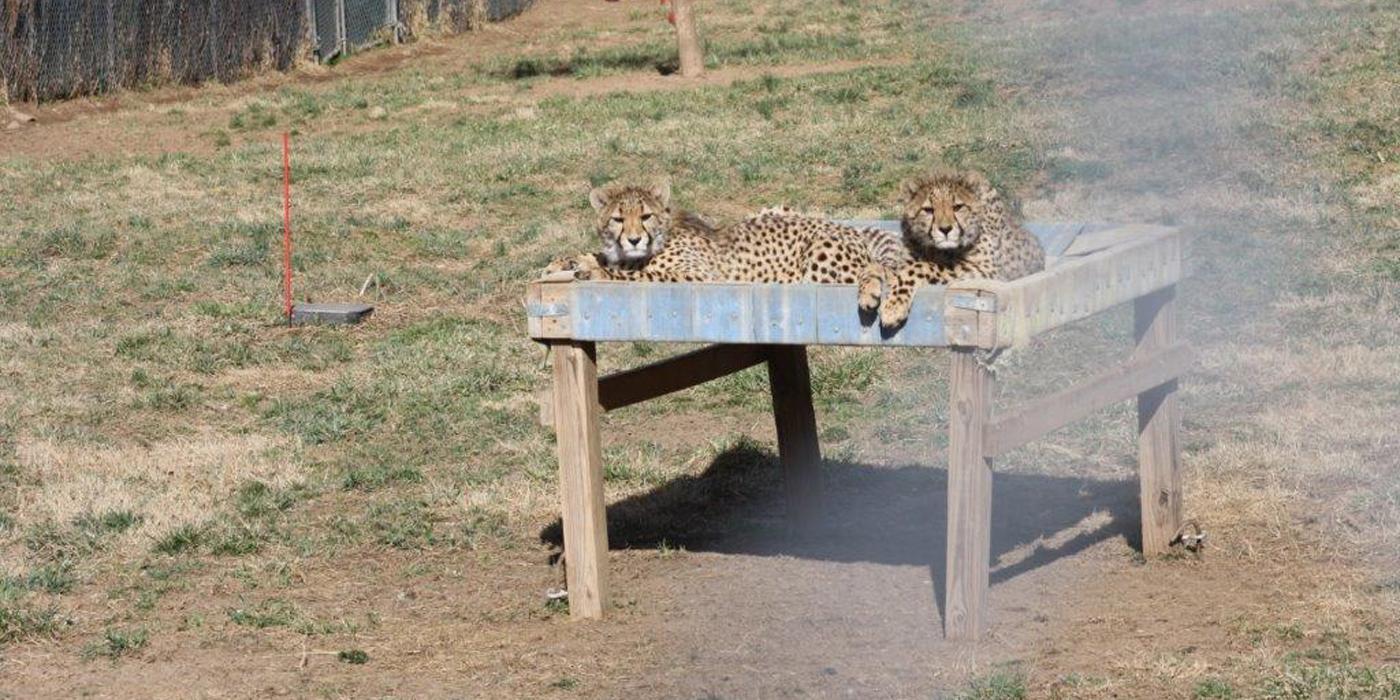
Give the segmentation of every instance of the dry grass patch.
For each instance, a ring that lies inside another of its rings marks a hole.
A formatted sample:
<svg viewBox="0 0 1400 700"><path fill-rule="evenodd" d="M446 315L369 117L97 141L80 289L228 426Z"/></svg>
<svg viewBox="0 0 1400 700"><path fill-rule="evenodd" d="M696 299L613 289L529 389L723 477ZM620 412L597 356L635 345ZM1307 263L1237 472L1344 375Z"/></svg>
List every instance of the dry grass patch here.
<svg viewBox="0 0 1400 700"><path fill-rule="evenodd" d="M21 528L46 523L73 523L90 516L125 511L139 518L139 522L123 530L124 551L145 551L154 540L180 528L205 523L212 515L225 509L232 494L242 484L255 480L282 489L305 479L297 441L282 436L206 434L145 445L68 444L49 439L24 439L17 445L17 461L27 478L38 481L44 488L26 490L17 498L16 521Z"/></svg>

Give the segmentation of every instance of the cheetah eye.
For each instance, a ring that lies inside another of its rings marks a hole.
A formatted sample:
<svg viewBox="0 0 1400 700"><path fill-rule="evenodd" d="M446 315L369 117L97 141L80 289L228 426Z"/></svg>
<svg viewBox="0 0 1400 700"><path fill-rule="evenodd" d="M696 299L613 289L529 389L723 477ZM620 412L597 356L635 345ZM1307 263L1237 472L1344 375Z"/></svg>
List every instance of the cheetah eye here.
<svg viewBox="0 0 1400 700"><path fill-rule="evenodd" d="M926 214L933 214L935 211L934 207L930 206L926 206L922 208L922 212Z"/></svg>
<svg viewBox="0 0 1400 700"><path fill-rule="evenodd" d="M653 214L646 213L641 216L641 220L645 222L649 221L653 218Z"/></svg>
<svg viewBox="0 0 1400 700"><path fill-rule="evenodd" d="M963 203L958 203L954 205L954 209L958 211L963 211L968 209L967 205Z"/></svg>
<svg viewBox="0 0 1400 700"><path fill-rule="evenodd" d="M620 224L624 222L624 218L620 216L611 217L611 221L615 223L619 223Z"/></svg>

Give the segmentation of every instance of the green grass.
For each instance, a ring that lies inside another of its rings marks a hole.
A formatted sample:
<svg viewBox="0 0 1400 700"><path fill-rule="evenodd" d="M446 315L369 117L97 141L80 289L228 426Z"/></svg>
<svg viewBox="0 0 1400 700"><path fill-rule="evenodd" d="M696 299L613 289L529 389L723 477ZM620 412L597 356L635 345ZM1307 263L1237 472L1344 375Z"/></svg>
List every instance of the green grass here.
<svg viewBox="0 0 1400 700"><path fill-rule="evenodd" d="M1297 660L1287 664L1276 677L1265 682L1255 696L1272 700L1304 700L1312 698L1326 698L1340 700L1392 700L1400 697L1400 667L1374 667L1347 661L1319 661ZM1201 697L1235 697L1232 695L1213 695Z"/></svg>
<svg viewBox="0 0 1400 700"><path fill-rule="evenodd" d="M1203 680L1197 683L1194 692L1194 697L1198 699L1228 700L1237 697L1236 693L1232 685L1224 680L1212 678Z"/></svg>
<svg viewBox="0 0 1400 700"><path fill-rule="evenodd" d="M152 545L152 551L162 554L173 555L192 552L204 542L207 534L204 528L194 525L184 525L175 528L158 538Z"/></svg>
<svg viewBox="0 0 1400 700"><path fill-rule="evenodd" d="M362 665L368 662L370 657L365 651L358 649L343 650L338 652L337 657L340 662L355 665Z"/></svg>
<svg viewBox="0 0 1400 700"><path fill-rule="evenodd" d="M31 639L51 639L57 636L64 622L56 606L39 604L29 598L15 581L0 578L0 646L14 642Z"/></svg>
<svg viewBox="0 0 1400 700"><path fill-rule="evenodd" d="M962 700L1022 700L1027 697L1027 674L1017 667L1005 667L975 679L969 684L969 688L958 696Z"/></svg>
<svg viewBox="0 0 1400 700"><path fill-rule="evenodd" d="M280 627L289 627L301 620L303 616L300 610L290 602L279 598L271 598L260 602L251 607L233 609L228 611L228 618L235 624L257 628Z"/></svg>
<svg viewBox="0 0 1400 700"><path fill-rule="evenodd" d="M56 594L66 593L72 590L76 582L72 569L72 564L64 560L63 562L44 564L31 569L28 573L13 580L12 585L30 590Z"/></svg>
<svg viewBox="0 0 1400 700"><path fill-rule="evenodd" d="M149 641L149 634L146 628L138 628L129 629L109 628L104 632L101 639L88 645L85 651L85 656L92 657L105 657L113 660L133 654L146 646Z"/></svg>
<svg viewBox="0 0 1400 700"><path fill-rule="evenodd" d="M274 597L262 600L252 605L229 609L227 613L229 621L236 625L257 629L278 628L288 628L300 634L313 635L353 634L366 628L375 626L378 622L372 614L363 622L355 621L344 618L318 618L288 599ZM348 661L352 663L363 663L363 661Z"/></svg>

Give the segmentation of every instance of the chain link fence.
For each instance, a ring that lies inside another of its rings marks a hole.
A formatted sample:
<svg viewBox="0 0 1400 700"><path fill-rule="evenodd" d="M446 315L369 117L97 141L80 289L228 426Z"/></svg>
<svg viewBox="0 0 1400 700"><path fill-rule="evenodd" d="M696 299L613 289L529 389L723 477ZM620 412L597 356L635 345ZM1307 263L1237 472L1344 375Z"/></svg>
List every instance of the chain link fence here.
<svg viewBox="0 0 1400 700"><path fill-rule="evenodd" d="M328 61L367 46L398 41L419 31L459 32L515 15L528 7L533 0L0 0L0 97L16 100L50 100L105 92L122 87L215 80L228 82L268 69L286 70L300 60Z"/></svg>

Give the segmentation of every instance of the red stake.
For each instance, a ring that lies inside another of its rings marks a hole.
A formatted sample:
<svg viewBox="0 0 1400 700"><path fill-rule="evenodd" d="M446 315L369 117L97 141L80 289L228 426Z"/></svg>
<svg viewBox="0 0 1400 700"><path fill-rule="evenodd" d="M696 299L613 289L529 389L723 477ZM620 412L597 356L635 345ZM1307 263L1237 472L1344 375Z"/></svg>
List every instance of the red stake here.
<svg viewBox="0 0 1400 700"><path fill-rule="evenodd" d="M292 283L292 244L291 221L291 182L290 159L290 132L283 133L284 199L283 284L284 314L290 324L293 310Z"/></svg>

